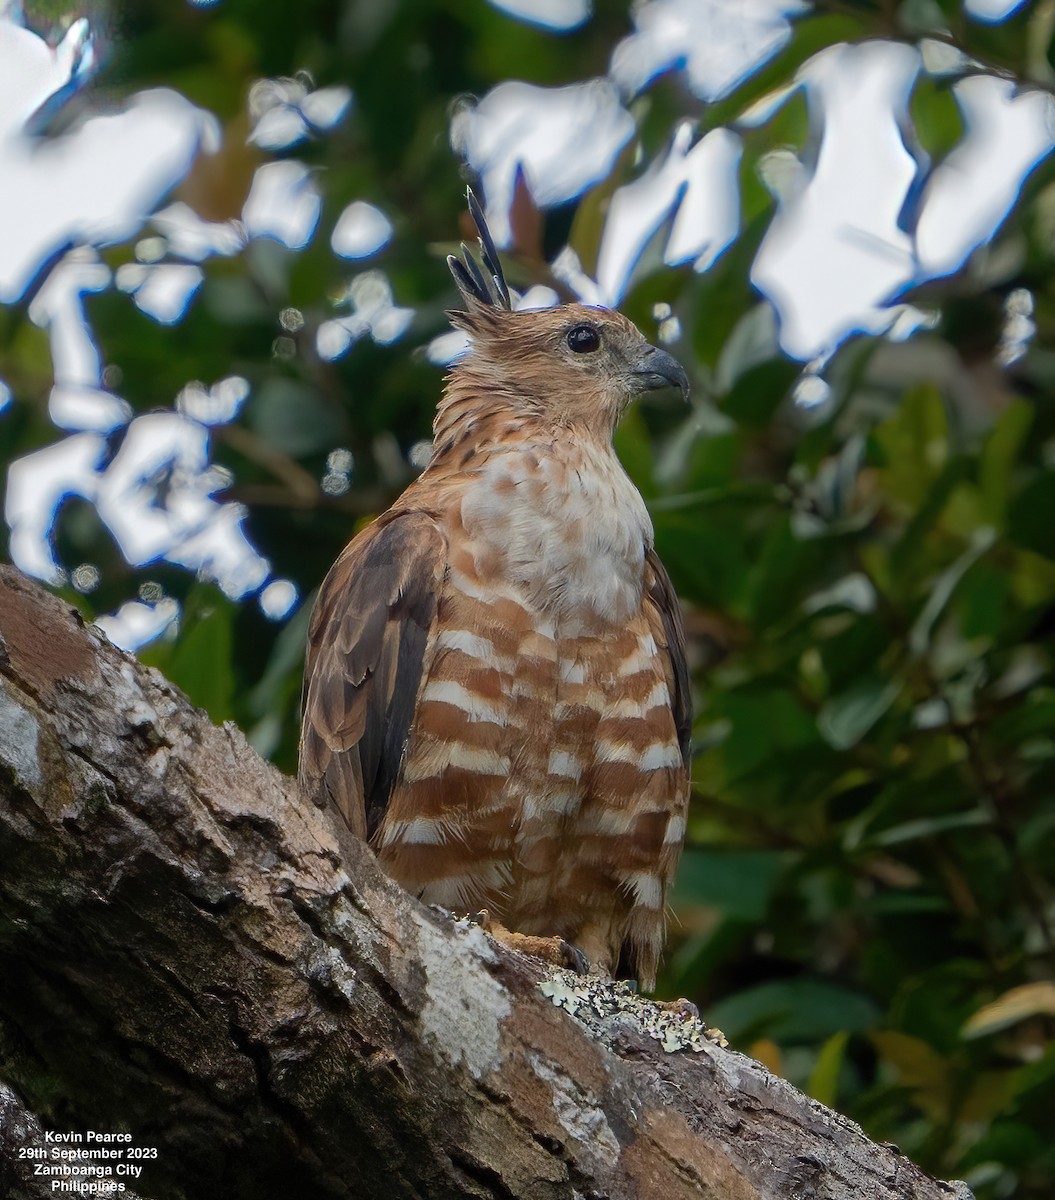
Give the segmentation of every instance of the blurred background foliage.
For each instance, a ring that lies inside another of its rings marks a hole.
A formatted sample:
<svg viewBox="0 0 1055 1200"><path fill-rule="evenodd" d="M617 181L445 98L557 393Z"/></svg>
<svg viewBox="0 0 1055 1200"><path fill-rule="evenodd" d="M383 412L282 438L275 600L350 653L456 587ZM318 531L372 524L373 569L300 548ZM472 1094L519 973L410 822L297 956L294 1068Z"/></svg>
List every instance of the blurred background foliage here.
<svg viewBox="0 0 1055 1200"><path fill-rule="evenodd" d="M829 394L816 408L793 402L802 367L780 352L770 313L747 275L775 203L760 181L760 162L775 147L805 148L810 135L803 102L744 132L740 238L706 273L664 267L654 253L621 306L651 338L657 336L656 303L669 303L682 331L670 346L695 380L691 413L662 401L632 409L617 436L621 457L651 506L658 545L685 605L697 691L695 797L660 995L691 997L732 1042L940 1176L967 1178L980 1200L1048 1200L1055 1192L1055 662L1055 216L1055 168L1042 163L992 243L956 275L920 289L938 324L901 342L861 335L844 343L822 370ZM164 562L133 570L88 503L67 502L56 530L59 561L99 565L96 590L65 593L91 616L111 610L145 585L181 602L180 626L141 651L217 720L233 719L288 773L295 769L302 644L311 594L346 540L412 478L411 448L427 437L442 375L420 348L443 330L454 295L441 253L470 231L463 213L464 172L448 141L452 101L513 77L553 86L600 74L630 25L625 4L600 2L591 20L565 37L519 23L481 0L229 0L209 9L165 0L88 11L107 44L91 105L164 83L219 116L226 136L217 155L200 159L177 195L210 221L237 217L263 151L247 145L246 95L255 79L308 73L315 86L350 85L355 106L335 130L297 149L321 180L325 228L356 198L378 204L395 226L380 260L398 303L415 310L409 333L390 347L363 337L337 362L320 359L314 339L349 273L321 236L300 253L260 239L236 257L207 260L202 294L179 325L162 327L113 290L86 298L87 316L136 413L168 406L186 381L239 373L252 387L238 421L213 428L213 459L231 472L227 497L245 504L251 540L304 599L285 624ZM661 78L633 108L642 145L654 155L682 115L714 128L790 78L811 55L838 40L908 39L940 25L966 52L1021 81L1049 87L1050 4L993 25L966 22L956 3L821 3L797 20L787 46L727 98L704 105L675 78ZM508 263L512 283L552 282L545 263L569 239L589 271L609 195L639 169L629 153L580 201L539 213L522 193ZM16 398L0 422L3 463L55 439L45 408L52 377L46 339L18 305L0 310L0 371ZM911 113L920 142L939 159L962 132L947 86L930 78L913 92ZM1009 315L1027 294L1037 334L1006 354ZM335 448L352 451L345 487L320 488ZM39 30L70 16L67 3L27 7ZM122 245L103 252L111 267L129 259Z"/></svg>

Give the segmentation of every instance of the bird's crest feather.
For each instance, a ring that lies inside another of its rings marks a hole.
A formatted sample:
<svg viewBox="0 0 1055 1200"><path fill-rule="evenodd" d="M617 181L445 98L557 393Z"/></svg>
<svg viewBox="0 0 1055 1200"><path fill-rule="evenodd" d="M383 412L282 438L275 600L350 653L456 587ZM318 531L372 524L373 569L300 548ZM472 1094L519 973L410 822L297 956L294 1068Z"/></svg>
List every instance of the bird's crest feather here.
<svg viewBox="0 0 1055 1200"><path fill-rule="evenodd" d="M477 262L470 249L462 242L462 259L450 254L446 260L460 292L471 309L481 305L511 311L510 295L496 247L487 225L483 210L471 188L467 188L467 200L470 213L476 226L483 267Z"/></svg>

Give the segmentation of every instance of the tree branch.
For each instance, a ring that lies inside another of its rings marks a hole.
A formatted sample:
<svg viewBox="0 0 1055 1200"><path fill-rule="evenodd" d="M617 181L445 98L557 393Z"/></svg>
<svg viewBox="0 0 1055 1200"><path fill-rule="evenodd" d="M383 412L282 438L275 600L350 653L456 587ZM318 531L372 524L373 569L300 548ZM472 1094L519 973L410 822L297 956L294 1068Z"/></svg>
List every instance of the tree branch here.
<svg viewBox="0 0 1055 1200"><path fill-rule="evenodd" d="M136 1145L158 1148L133 1185L143 1197L386 1197L677 1198L877 1200L953 1200L967 1189L930 1180L893 1148L869 1143L856 1125L807 1098L754 1063L612 985L546 974L540 964L492 943L479 928L422 907L384 876L365 846L338 846L324 815L299 797L293 784L256 756L235 727L216 728L165 680L84 627L75 612L7 567L0 572L0 1074L24 1099L0 1089L0 1161L9 1177L24 1169L16 1150L36 1138L33 1112L46 1130L129 1131Z"/></svg>

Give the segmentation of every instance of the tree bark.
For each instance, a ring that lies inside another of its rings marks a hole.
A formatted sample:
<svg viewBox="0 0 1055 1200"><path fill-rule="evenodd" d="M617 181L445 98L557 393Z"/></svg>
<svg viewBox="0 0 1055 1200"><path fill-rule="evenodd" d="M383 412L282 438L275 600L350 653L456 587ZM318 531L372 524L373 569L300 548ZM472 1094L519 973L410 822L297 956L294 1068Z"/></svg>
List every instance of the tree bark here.
<svg viewBox="0 0 1055 1200"><path fill-rule="evenodd" d="M556 973L491 941L478 927L422 906L386 878L362 844L338 845L325 815L299 797L295 785L258 757L232 724L217 729L170 684L84 626L77 613L9 568L0 568L0 1078L0 1186L13 1195L41 1196L18 1147L43 1144L46 1131L123 1131L158 1154L128 1186L144 1197L569 1198L721 1197L725 1200L954 1200L968 1189L931 1180L890 1146L872 1145L855 1124L802 1095L763 1067L701 1035L700 1028L609 983Z"/></svg>

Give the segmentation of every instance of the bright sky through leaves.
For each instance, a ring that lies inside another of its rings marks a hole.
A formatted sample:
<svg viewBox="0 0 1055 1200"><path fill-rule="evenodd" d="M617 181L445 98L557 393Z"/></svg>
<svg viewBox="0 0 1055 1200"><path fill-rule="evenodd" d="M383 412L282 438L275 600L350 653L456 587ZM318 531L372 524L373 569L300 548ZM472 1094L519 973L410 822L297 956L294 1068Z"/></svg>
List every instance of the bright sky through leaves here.
<svg viewBox="0 0 1055 1200"><path fill-rule="evenodd" d="M167 196L200 158L222 147L219 122L173 90L143 91L103 115L88 108L55 138L26 136L37 116L88 82L96 63L90 26L78 20L53 48L23 26L10 5L0 16L0 301L16 303L35 285L30 317L49 336L55 381L49 408L57 439L11 469L5 508L13 556L27 571L56 580L64 567L53 555L53 524L62 496L76 493L92 502L131 563L162 557L213 579L233 598L274 586L270 566L251 545L238 507L213 498L222 481L210 465L210 427L235 415L209 419L187 397L215 395L224 381L189 382L171 413L134 417L128 402L105 381L84 298L114 289L160 325L178 325L197 302L208 258L238 255L258 239L303 252L323 233L334 254L350 261L380 256L393 244L393 221L372 199L355 200L335 216L324 216L327 179L294 154L354 119L355 99L347 86L314 87L308 77L259 79L247 95L248 142L264 157L250 179L238 220L212 221ZM762 173L777 205L752 270L752 281L775 309L782 349L799 360L822 362L854 331L906 333L930 317L897 299L908 286L957 269L974 248L991 238L1033 166L1052 149L1052 100L1041 92L1017 94L1011 84L984 75L963 79L952 90L967 132L935 168L906 136L911 93L925 70L920 51L905 44L874 41L824 49L802 65L793 85L756 110L755 124L775 119L800 89L807 97L814 136L808 153L776 152ZM480 180L495 238L504 246L511 238L510 212L518 176L541 209L571 202L606 177L636 140L633 100L670 72L703 101L726 97L785 46L805 5L774 0L647 0L633 10L633 29L614 47L608 76L552 87L509 78L452 115L450 141ZM569 247L552 268L587 301L618 304L641 276L662 263L704 273L740 235L741 133L730 127L703 132L683 121L650 161L635 148L635 178L616 187L608 202L593 278ZM331 315L312 331L321 359L339 360L364 338L382 347L410 337L416 313L395 291L382 263L350 275ZM546 0L492 0L509 17L563 33L591 19L589 3L556 6ZM135 646L145 626L138 611L109 622L113 637ZM432 341L428 357L443 363L465 345L457 334ZM95 250L124 243L132 250L113 274ZM978 19L1001 20L1016 6L974 3L968 9ZM104 467L103 436L126 430L119 452ZM553 303L556 292L534 288L526 304ZM271 590L263 607L270 616L286 610Z"/></svg>

